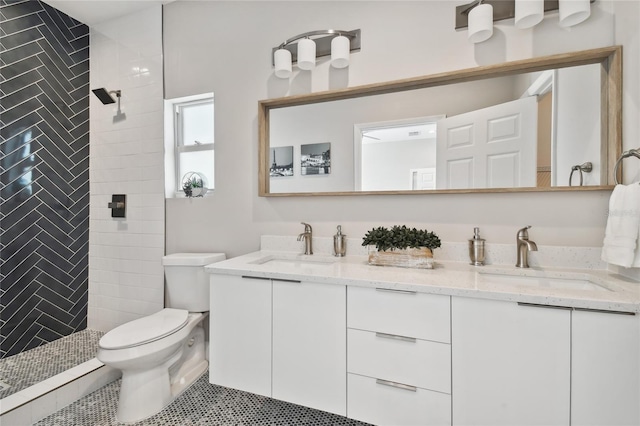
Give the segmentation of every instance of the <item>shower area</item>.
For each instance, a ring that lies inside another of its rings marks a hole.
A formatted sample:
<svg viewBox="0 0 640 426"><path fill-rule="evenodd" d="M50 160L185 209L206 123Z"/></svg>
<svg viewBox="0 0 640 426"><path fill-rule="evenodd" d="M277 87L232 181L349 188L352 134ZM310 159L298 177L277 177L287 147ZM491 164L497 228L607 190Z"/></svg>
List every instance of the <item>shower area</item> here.
<svg viewBox="0 0 640 426"><path fill-rule="evenodd" d="M1 44L0 85L0 175L1 179L0 234L0 358L10 357L87 328L89 233L89 28L40 1L15 1L1 0L0 5Z"/></svg>
<svg viewBox="0 0 640 426"><path fill-rule="evenodd" d="M33 394L31 387L38 384L38 389L81 364L87 364L85 372L101 368L94 358L99 338L113 327L162 309L164 301L164 276L161 261L164 251L164 169L162 47L162 7L158 5L86 25L40 0L0 0L0 399L4 398L0 416L21 409L20 404L10 404L6 398ZM108 207L113 194L127 194L126 217L113 218ZM90 90L103 88L114 102L106 105ZM90 386L99 386L114 378L95 373L101 378Z"/></svg>

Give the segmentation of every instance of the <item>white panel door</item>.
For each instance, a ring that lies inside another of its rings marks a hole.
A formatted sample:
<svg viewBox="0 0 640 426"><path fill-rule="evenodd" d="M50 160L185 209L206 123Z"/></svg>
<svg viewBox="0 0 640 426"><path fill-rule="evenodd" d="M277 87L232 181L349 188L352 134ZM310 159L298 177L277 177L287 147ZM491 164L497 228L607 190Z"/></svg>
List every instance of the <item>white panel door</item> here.
<svg viewBox="0 0 640 426"><path fill-rule="evenodd" d="M411 190L429 190L437 188L435 184L436 178L436 172L435 168L432 167L428 168L422 168L410 169L411 185Z"/></svg>
<svg viewBox="0 0 640 426"><path fill-rule="evenodd" d="M571 415L572 425L640 425L640 318L636 316L575 310L572 316L572 400Z"/></svg>
<svg viewBox="0 0 640 426"><path fill-rule="evenodd" d="M456 297L452 297L452 387L453 425L522 426L559 425L568 426L570 413L570 366L571 310L523 306L510 302Z"/></svg>
<svg viewBox="0 0 640 426"><path fill-rule="evenodd" d="M436 172L437 189L491 188L514 187L536 187L537 127L537 102L534 96L513 101L439 120L437 127Z"/></svg>
<svg viewBox="0 0 640 426"><path fill-rule="evenodd" d="M210 320L210 383L271 397L271 280L245 278L238 276L212 274L210 279L211 285L210 297L211 301Z"/></svg>
<svg viewBox="0 0 640 426"><path fill-rule="evenodd" d="M272 384L273 397L282 400L346 416L346 289L344 285L303 282L290 282L273 280L273 361Z"/></svg>

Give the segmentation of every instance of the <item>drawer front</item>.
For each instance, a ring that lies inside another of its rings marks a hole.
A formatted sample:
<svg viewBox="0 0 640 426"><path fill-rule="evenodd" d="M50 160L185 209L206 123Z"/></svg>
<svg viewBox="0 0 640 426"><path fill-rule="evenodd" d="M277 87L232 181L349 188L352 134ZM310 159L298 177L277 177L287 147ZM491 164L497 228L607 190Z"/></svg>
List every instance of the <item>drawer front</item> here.
<svg viewBox="0 0 640 426"><path fill-rule="evenodd" d="M447 344L415 339L399 338L395 336L359 330L348 329L347 336L348 347L347 368L348 372L410 385L426 389L447 393L451 393L451 346Z"/></svg>
<svg viewBox="0 0 640 426"><path fill-rule="evenodd" d="M352 328L398 335L446 343L450 343L450 296L445 296L411 292L404 292L349 286L347 296L347 326Z"/></svg>
<svg viewBox="0 0 640 426"><path fill-rule="evenodd" d="M381 382L376 379L348 373L348 394L347 417L377 425L401 426L442 425L451 425L451 396L446 394L426 390L418 388L412 389L406 389L390 383Z"/></svg>

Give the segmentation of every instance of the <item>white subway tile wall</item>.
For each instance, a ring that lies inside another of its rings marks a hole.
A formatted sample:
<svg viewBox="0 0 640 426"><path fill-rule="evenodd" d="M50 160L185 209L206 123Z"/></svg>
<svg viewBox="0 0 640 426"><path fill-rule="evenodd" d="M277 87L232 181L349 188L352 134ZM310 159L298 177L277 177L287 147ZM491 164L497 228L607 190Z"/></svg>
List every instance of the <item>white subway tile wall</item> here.
<svg viewBox="0 0 640 426"><path fill-rule="evenodd" d="M162 35L162 11L160 6L153 6L131 15L99 24L90 29L90 69L91 89L105 87L108 91L121 89L120 112L117 104L104 105L95 97L91 97L90 136L90 204L89 293L88 326L93 329L107 331L121 324L156 312L164 307L164 277L161 259L164 254L164 197ZM111 210L107 208L113 194L126 194L126 218L111 218Z"/></svg>

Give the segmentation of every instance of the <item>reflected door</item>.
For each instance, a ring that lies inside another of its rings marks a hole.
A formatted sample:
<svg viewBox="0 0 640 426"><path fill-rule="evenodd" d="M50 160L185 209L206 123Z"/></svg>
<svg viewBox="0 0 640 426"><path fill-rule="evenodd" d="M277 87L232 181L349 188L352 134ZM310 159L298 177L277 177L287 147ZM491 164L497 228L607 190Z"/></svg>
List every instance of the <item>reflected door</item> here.
<svg viewBox="0 0 640 426"><path fill-rule="evenodd" d="M535 96L517 100L443 119L438 122L437 128L436 187L442 189L536 187L537 102Z"/></svg>
<svg viewBox="0 0 640 426"><path fill-rule="evenodd" d="M436 168L419 168L410 170L411 180L411 190L431 190L436 188L435 182L436 180Z"/></svg>

